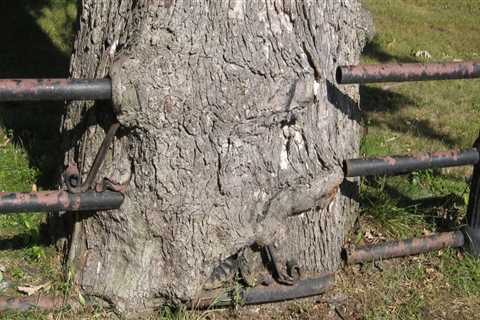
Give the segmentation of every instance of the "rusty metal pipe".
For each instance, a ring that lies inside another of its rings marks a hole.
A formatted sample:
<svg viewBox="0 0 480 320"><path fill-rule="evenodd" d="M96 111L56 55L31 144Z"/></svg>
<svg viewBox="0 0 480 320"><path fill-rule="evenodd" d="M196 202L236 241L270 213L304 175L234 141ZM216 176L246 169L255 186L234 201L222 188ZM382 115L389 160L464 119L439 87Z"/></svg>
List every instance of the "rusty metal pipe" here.
<svg viewBox="0 0 480 320"><path fill-rule="evenodd" d="M453 150L431 153L420 153L413 155L390 156L362 159L352 159L344 161L344 168L345 176L350 177L364 176L385 175L404 173L424 169L478 164L480 158L479 151L475 148L460 150Z"/></svg>
<svg viewBox="0 0 480 320"><path fill-rule="evenodd" d="M213 294L208 296L201 297L188 304L188 308L195 309L217 308L230 306L236 303L245 305L260 304L285 301L290 300L303 298L322 294L333 286L335 281L335 276L332 272L318 277L301 280L293 285L272 285L267 287L241 288L236 292L224 293L217 295Z"/></svg>
<svg viewBox="0 0 480 320"><path fill-rule="evenodd" d="M480 61L465 61L463 62L435 63L402 63L380 64L349 66L339 66L336 71L336 80L338 84L351 84L353 83L360 84L382 82L395 82L416 81L439 80L464 79L480 78Z"/></svg>
<svg viewBox="0 0 480 320"><path fill-rule="evenodd" d="M112 88L110 79L2 79L0 82L0 101L33 101L48 100L52 101L57 100L108 100L112 99Z"/></svg>
<svg viewBox="0 0 480 320"><path fill-rule="evenodd" d="M23 312L38 309L47 311L51 311L58 310L66 306L75 307L78 309L78 304L73 301L65 301L64 297L54 296L38 296L20 297L16 297L0 296L0 312L11 311L17 311Z"/></svg>
<svg viewBox="0 0 480 320"><path fill-rule="evenodd" d="M329 273L319 277L302 280L291 286L281 285L274 285L267 287L241 289L236 293L205 296L187 304L187 308L197 310L211 308L218 308L230 306L236 303L244 305L260 304L284 301L308 297L318 295L323 293L334 285L335 277L333 273ZM14 297L0 296L0 312L5 311L26 311L35 309L52 311L60 309L68 306L74 310L78 309L80 304L71 299L65 301L62 297L48 296L26 297Z"/></svg>
<svg viewBox="0 0 480 320"><path fill-rule="evenodd" d="M351 264L366 262L383 259L412 255L448 248L463 247L465 242L464 235L461 231L456 231L454 232L447 232L435 234L429 236L414 238L406 240L394 241L389 241L379 244L367 246L363 246L353 250L344 250L344 256L346 263Z"/></svg>
<svg viewBox="0 0 480 320"><path fill-rule="evenodd" d="M88 211L99 210L118 209L123 202L124 197L121 193L112 191L96 192L92 191L75 194L63 191L41 191L43 192L21 193L0 193L0 213L42 212L49 211Z"/></svg>

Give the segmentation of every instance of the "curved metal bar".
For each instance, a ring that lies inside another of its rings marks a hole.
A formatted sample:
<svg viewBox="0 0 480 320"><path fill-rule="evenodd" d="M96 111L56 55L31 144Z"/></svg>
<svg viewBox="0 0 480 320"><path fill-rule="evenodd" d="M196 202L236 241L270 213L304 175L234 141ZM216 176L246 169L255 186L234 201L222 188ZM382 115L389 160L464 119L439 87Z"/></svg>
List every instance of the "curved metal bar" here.
<svg viewBox="0 0 480 320"><path fill-rule="evenodd" d="M59 100L112 100L112 88L110 79L0 79L0 101L33 101L48 100L52 101Z"/></svg>
<svg viewBox="0 0 480 320"><path fill-rule="evenodd" d="M78 169L67 168L67 170L65 173L65 179L68 190L73 193L81 193L93 188L98 172L115 137L115 135L120 126L118 122L111 125L95 157L94 161L85 181L80 185L77 184L81 182L81 178Z"/></svg>

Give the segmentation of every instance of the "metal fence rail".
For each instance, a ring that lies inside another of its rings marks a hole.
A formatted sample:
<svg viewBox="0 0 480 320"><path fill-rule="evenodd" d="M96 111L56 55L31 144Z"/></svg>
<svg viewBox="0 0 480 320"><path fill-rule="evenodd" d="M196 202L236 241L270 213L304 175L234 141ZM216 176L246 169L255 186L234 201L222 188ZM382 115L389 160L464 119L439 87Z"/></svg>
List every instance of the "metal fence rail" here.
<svg viewBox="0 0 480 320"><path fill-rule="evenodd" d="M388 241L384 243L370 246L365 246L355 249L344 250L344 257L347 263L359 263L382 259L416 254L440 249L448 247L462 247L473 255L480 256L480 143L475 143L473 148L430 153L421 153L413 155L375 157L364 159L348 159L344 161L344 167L345 177L353 177L386 175L404 173L425 169L469 165L474 165L474 173L471 180L469 201L467 209L466 225L459 231L434 234L430 236L397 241ZM480 61L466 61L464 62L436 63L377 64L373 65L339 66L336 71L336 79L338 84L360 84L380 82L397 82L435 80L467 79L480 78Z"/></svg>
<svg viewBox="0 0 480 320"><path fill-rule="evenodd" d="M123 202L124 197L120 192L107 191L100 192L90 191L79 193L72 193L64 191L46 191L26 193L8 193L6 192L0 193L0 213L44 212L47 211L84 211L101 210L118 209Z"/></svg>
<svg viewBox="0 0 480 320"><path fill-rule="evenodd" d="M341 66L336 69L336 81L340 84L360 84L382 82L397 82L416 81L439 80L466 79L480 78L480 61L466 61L464 62L432 63L402 63L380 64L349 66Z"/></svg>
<svg viewBox="0 0 480 320"><path fill-rule="evenodd" d="M350 177L380 175L387 175L410 172L417 170L468 165L473 165L479 162L480 158L479 151L475 148L460 150L453 150L431 153L419 153L412 155L405 155L393 156L377 157L362 159L352 159L344 161L344 166L345 176Z"/></svg>
<svg viewBox="0 0 480 320"><path fill-rule="evenodd" d="M110 79L2 79L0 82L0 101L33 101L48 100L52 101L59 100L108 100L112 99L112 88Z"/></svg>

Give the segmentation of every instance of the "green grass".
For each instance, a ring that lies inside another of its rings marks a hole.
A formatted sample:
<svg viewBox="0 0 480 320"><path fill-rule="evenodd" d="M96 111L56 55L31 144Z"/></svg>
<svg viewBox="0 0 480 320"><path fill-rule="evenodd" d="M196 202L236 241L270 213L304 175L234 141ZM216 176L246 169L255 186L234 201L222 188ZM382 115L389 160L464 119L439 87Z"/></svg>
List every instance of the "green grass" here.
<svg viewBox="0 0 480 320"><path fill-rule="evenodd" d="M421 151L432 151L471 146L478 135L480 119L480 80L463 81L441 81L393 84L370 85L361 87L362 108L364 112L363 120L368 132L363 139L361 153L366 156L409 153ZM469 319L479 312L480 286L480 260L464 254L457 250L445 250L440 252L381 263L381 272L375 269L375 265L366 266L362 279L353 285L344 285L362 305L360 312L365 319ZM479 2L466 0L453 1L439 0L364 0L365 4L373 13L377 34L367 47L362 59L363 63L431 61L450 61L454 59L480 59L480 45ZM358 243L364 242L365 234L390 238L404 238L452 228L460 224L464 216L469 191L466 181L471 173L471 168L464 167L436 170L427 170L396 177L382 177L362 180L361 189L362 225L353 239ZM419 50L427 50L431 56L430 60L415 56Z"/></svg>
<svg viewBox="0 0 480 320"><path fill-rule="evenodd" d="M337 289L349 295L348 308L355 310L355 316L365 319L472 319L480 315L480 260L456 250L444 250L419 256L367 264L360 268L350 267L339 277ZM370 85L360 87L364 125L369 129L362 142L361 153L368 156L439 150L470 146L478 134L480 119L480 80ZM430 61L449 61L455 59L480 59L480 2L471 0L364 0L374 17L377 34L367 46L362 59L363 63ZM466 179L472 172L468 167L415 172L404 176L361 180L361 227L353 237L353 243L360 244L374 237L378 240L409 237L451 228L462 222L468 197ZM75 0L20 0L0 5L4 15L0 25L13 32L3 34L4 51L0 52L0 75L4 77L60 77L67 74L75 14ZM0 131L0 191L30 191L35 183L40 188L48 187L58 163L50 163L51 152L57 149L59 139L54 134L60 122L60 115L55 112L41 112L43 126L38 126L38 119L28 112L40 112L34 105L27 112L17 113L18 104L3 105L0 120L4 129ZM3 293L15 295L16 285L51 281L55 293L69 293L71 280L61 269L61 262L54 248L41 243L40 225L46 216L40 214L0 215L0 264L6 269L2 276L13 285ZM284 313L272 313L271 318L314 318L318 304L296 302L289 305ZM99 308L88 308L79 313L65 311L54 315L58 318L83 318L100 319L113 317L110 311ZM153 319L205 319L210 314L163 308ZM32 312L1 314L0 319L51 319L49 313ZM417 57L416 52L426 50L432 58ZM231 313L217 314L219 318L228 318Z"/></svg>
<svg viewBox="0 0 480 320"><path fill-rule="evenodd" d="M75 1L45 0L32 1L20 0L0 4L2 15L0 27L9 31L1 34L2 49L0 53L0 76L4 78L29 77L59 77L66 76L68 69L68 56L71 52L73 23L75 18ZM58 135L58 128L61 112L57 104L41 104L9 103L0 105L0 191L29 191L46 188L53 184L52 178L57 165L55 155L59 152ZM0 295L19 295L16 289L19 285L52 283L49 292L63 292L68 282L61 269L61 261L57 251L52 245L45 245L41 227L46 215L43 213L0 215L0 253L1 279L9 284L8 288L1 290ZM30 312L28 313L1 313L0 319L49 319L48 313Z"/></svg>

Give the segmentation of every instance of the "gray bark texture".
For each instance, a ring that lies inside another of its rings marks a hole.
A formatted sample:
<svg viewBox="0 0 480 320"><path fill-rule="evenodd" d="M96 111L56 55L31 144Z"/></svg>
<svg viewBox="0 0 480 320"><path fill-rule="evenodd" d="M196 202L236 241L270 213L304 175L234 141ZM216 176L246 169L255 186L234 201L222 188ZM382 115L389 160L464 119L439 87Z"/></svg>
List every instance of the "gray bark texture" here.
<svg viewBox="0 0 480 320"><path fill-rule="evenodd" d="M82 0L79 4L79 27L71 64L72 78L99 78L111 76L114 84L114 102L123 109L118 117L122 127L101 170L101 176L128 186L122 209L74 217L72 234L69 238L69 260L76 273L75 282L85 294L104 299L124 315L148 311L165 303L181 303L198 296L223 262L255 244L271 244L282 263L294 258L305 274L337 270L340 265L340 251L344 237L354 221L356 204L352 199L355 183L344 181L341 165L344 159L357 155L360 135L358 100L358 87L352 86L336 87L333 80L336 65L357 63L371 22L357 0L231 0L227 1L183 0ZM63 132L67 142L65 163L76 162L85 176L113 117L108 103L73 103L64 117Z"/></svg>

